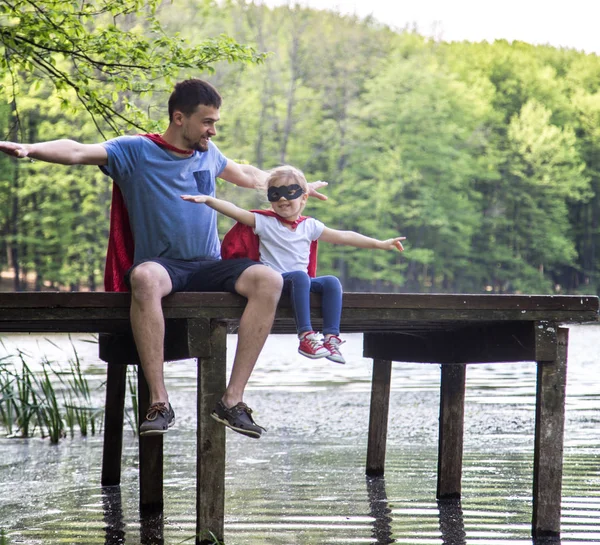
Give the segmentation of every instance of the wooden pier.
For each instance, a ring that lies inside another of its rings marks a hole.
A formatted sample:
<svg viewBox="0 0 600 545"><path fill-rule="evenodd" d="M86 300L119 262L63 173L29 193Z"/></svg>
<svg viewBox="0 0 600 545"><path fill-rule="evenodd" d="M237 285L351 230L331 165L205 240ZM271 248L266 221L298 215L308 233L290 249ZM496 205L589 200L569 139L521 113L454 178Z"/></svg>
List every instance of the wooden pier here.
<svg viewBox="0 0 600 545"><path fill-rule="evenodd" d="M384 475L392 361L441 364L437 499L460 498L464 428L465 376L467 364L537 361L536 415L534 451L532 537L559 537L568 331L565 325L598 321L599 299L592 296L565 296L345 293L342 317L342 332L364 332L364 355L373 359L371 407L368 429L366 471L367 475ZM226 387L226 334L236 328L246 300L229 293L176 293L163 300L166 325L165 359L198 358L197 543L210 531L222 540L224 531L225 428L209 418L210 411ZM139 363L129 330L129 294L117 293L0 293L0 332L100 332L100 357L107 362L107 382L102 485L118 485L120 480L126 365ZM163 509L163 466L162 437L139 438L140 511L155 512ZM273 330L274 334L296 332L288 299L281 299ZM144 416L148 403L148 390L141 372L139 414ZM313 324L317 328L322 324L317 296L312 301Z"/></svg>

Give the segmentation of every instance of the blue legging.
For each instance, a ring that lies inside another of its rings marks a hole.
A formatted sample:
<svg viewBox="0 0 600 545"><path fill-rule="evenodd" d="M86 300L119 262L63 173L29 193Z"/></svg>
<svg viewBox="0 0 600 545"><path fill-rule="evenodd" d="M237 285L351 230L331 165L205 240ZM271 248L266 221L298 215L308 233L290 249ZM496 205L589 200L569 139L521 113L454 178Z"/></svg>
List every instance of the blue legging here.
<svg viewBox="0 0 600 545"><path fill-rule="evenodd" d="M323 334L339 335L342 304L342 288L339 279L334 276L325 276L310 278L305 271L293 271L282 274L284 280L283 293L290 294L295 317L298 334L313 330L310 317L310 292L322 294Z"/></svg>

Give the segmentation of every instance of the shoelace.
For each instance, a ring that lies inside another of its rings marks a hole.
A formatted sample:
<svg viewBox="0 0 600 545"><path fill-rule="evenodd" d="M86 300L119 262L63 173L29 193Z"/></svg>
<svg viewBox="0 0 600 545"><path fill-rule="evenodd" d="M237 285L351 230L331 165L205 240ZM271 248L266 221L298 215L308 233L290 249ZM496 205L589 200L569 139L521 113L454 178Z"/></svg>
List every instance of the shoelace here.
<svg viewBox="0 0 600 545"><path fill-rule="evenodd" d="M152 421L157 418L159 414L166 415L168 412L168 408L164 402L158 402L151 405L148 409L146 416L146 420Z"/></svg>
<svg viewBox="0 0 600 545"><path fill-rule="evenodd" d="M238 414L242 412L245 412L248 416L251 422L256 426L264 430L264 431L268 431L266 429L255 422L252 416L253 412L251 408L247 406L244 402L239 402L238 404L230 409L228 410L233 412L234 408Z"/></svg>
<svg viewBox="0 0 600 545"><path fill-rule="evenodd" d="M319 348L321 345L320 341L317 339L309 339L305 337L303 340L305 342L312 348Z"/></svg>
<svg viewBox="0 0 600 545"><path fill-rule="evenodd" d="M333 350L334 352L339 354L339 346L340 346L346 342L334 336L328 339L323 343L326 348L331 351Z"/></svg>

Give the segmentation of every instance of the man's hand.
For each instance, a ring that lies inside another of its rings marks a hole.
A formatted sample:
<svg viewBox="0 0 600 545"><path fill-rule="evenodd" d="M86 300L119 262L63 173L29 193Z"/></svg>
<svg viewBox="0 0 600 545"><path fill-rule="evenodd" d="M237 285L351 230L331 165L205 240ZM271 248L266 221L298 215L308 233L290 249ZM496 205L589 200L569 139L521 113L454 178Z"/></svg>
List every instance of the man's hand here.
<svg viewBox="0 0 600 545"><path fill-rule="evenodd" d="M379 241L378 248L384 250L392 250L396 249L399 251L403 251L404 249L401 241L406 239L406 237L395 237L397 238L388 239L384 241Z"/></svg>
<svg viewBox="0 0 600 545"><path fill-rule="evenodd" d="M309 183L308 182L309 190L308 196L315 197L321 200L327 200L328 198L327 196L318 192L317 190L328 185L328 182L320 181L317 181Z"/></svg>
<svg viewBox="0 0 600 545"><path fill-rule="evenodd" d="M4 141L0 141L0 151L8 155L20 158L28 157L29 151L26 145L21 144L12 142Z"/></svg>

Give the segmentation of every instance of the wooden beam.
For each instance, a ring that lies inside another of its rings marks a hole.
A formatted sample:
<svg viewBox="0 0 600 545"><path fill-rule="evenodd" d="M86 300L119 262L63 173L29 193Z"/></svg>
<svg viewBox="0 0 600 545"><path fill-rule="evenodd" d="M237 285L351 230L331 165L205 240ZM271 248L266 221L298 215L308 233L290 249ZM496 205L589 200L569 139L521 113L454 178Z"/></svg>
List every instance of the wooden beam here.
<svg viewBox="0 0 600 545"><path fill-rule="evenodd" d="M227 331L226 324L217 321L199 320L189 320L187 327L189 356L198 358L198 376L197 393L198 397L197 416L197 476L196 543L212 543L209 532L222 541L224 533L224 509L225 453L225 427L211 419L210 413L224 392L226 385L226 341Z"/></svg>
<svg viewBox="0 0 600 545"><path fill-rule="evenodd" d="M123 435L124 409L126 386L127 367L119 364L109 363L107 367L106 396L105 404L103 454L101 480L101 486L114 486L120 484Z"/></svg>
<svg viewBox="0 0 600 545"><path fill-rule="evenodd" d="M163 513L163 435L157 436L139 436L139 472L140 494L140 515L145 516ZM144 421L149 405L149 390L141 367L138 367L138 419L140 423Z"/></svg>
<svg viewBox="0 0 600 545"><path fill-rule="evenodd" d="M548 361L553 362L557 359L558 353L558 324L546 321L541 321L534 324L535 346L535 354L534 361L539 362Z"/></svg>
<svg viewBox="0 0 600 545"><path fill-rule="evenodd" d="M556 538L560 536L561 497L565 407L565 396L568 342L568 328L555 328L555 339L551 338L550 332L546 329L546 341L551 346L546 349L540 348L540 353L552 353L552 345L557 347L555 359L548 361L539 361L537 365L536 416L534 454L532 537L537 538L549 537Z"/></svg>
<svg viewBox="0 0 600 545"><path fill-rule="evenodd" d="M387 435L391 376L391 361L378 359L373 359L373 367L371 397L369 422L366 473L369 476L384 476Z"/></svg>
<svg viewBox="0 0 600 545"><path fill-rule="evenodd" d="M439 434L437 490L436 499L459 499L461 495L462 462L463 450L465 386L466 365L441 365Z"/></svg>
<svg viewBox="0 0 600 545"><path fill-rule="evenodd" d="M391 333L369 333L365 340L363 353L365 357L388 359L395 361L450 364L458 362L465 363L478 363L522 361L534 361L535 357L534 329L533 323L523 322L517 323L513 322L505 323L500 322L469 325L454 325L445 330L440 330Z"/></svg>

